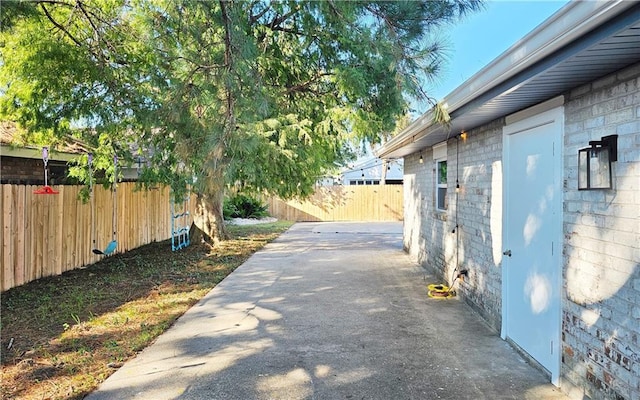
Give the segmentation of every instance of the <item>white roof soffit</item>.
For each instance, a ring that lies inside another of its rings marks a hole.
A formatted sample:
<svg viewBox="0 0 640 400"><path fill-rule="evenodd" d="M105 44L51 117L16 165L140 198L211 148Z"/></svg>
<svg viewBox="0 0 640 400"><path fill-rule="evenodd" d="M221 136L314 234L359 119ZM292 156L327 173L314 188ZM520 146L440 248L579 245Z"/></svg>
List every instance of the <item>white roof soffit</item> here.
<svg viewBox="0 0 640 400"><path fill-rule="evenodd" d="M456 135L463 130L469 130L493 120L536 104L563 93L570 89L634 63L640 61L640 2L599 0L601 1L573 1L569 3L444 98L452 119L450 130L434 124L432 110L428 111L376 151L376 156L383 158L398 158L411 154Z"/></svg>
<svg viewBox="0 0 640 400"><path fill-rule="evenodd" d="M33 159L42 159L42 148L12 146L4 144L0 144L0 154L3 156ZM74 160L78 158L80 154L74 153L60 152L49 148L48 156L50 161L66 161L66 162Z"/></svg>

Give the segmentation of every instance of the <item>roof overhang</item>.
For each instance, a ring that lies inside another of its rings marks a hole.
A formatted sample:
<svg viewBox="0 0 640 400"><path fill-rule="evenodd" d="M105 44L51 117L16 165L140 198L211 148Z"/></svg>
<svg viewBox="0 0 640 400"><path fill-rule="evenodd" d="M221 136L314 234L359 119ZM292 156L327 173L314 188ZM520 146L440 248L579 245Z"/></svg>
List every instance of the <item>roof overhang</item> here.
<svg viewBox="0 0 640 400"><path fill-rule="evenodd" d="M418 118L396 136L380 147L375 153L380 158L391 159L403 157L443 141L448 138L550 99L579 86L636 63L640 62L640 3L621 0L620 1L576 1L569 3L443 99L451 118L450 126L446 127L433 123L433 109Z"/></svg>
<svg viewBox="0 0 640 400"><path fill-rule="evenodd" d="M0 144L0 154L3 156L33 159L42 159L42 148L26 147L21 147L4 144ZM81 154L73 153L60 152L50 149L48 153L48 160L53 161L61 161L68 162L77 159Z"/></svg>

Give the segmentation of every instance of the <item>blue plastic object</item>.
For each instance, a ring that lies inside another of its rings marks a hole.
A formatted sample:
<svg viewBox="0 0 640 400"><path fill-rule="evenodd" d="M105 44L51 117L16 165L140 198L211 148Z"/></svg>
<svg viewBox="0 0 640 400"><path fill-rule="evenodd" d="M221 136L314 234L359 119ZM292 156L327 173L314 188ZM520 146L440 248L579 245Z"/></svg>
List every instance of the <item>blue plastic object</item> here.
<svg viewBox="0 0 640 400"><path fill-rule="evenodd" d="M180 206L181 210L176 210L177 205L172 198L171 206L172 220L171 219L172 252L181 249L190 245L190 237L189 233L190 229L191 221L189 209L189 195L187 198Z"/></svg>

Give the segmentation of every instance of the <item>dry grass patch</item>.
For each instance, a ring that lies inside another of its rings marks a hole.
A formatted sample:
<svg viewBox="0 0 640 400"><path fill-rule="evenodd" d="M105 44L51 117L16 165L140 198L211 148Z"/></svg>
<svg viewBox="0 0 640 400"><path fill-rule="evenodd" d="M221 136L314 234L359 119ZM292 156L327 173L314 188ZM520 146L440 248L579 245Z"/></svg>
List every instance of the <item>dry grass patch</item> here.
<svg viewBox="0 0 640 400"><path fill-rule="evenodd" d="M85 269L71 271L60 276L42 279L10 290L1 294L1 324L0 328L2 372L0 378L0 388L3 399L80 399L92 391L122 364L148 345L181 315L251 255L291 226L288 221L268 224L229 227L232 238L212 248L200 245L193 245L177 252L171 252L169 242L153 243L126 253L109 257Z"/></svg>

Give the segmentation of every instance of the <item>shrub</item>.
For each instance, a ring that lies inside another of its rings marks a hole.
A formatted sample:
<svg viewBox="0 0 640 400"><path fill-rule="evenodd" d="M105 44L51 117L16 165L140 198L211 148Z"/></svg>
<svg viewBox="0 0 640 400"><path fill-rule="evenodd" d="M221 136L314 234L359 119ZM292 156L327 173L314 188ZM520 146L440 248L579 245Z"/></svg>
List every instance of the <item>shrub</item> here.
<svg viewBox="0 0 640 400"><path fill-rule="evenodd" d="M238 194L226 199L223 206L223 215L225 219L238 218L260 218L268 216L267 205L262 203L260 200L243 194Z"/></svg>

